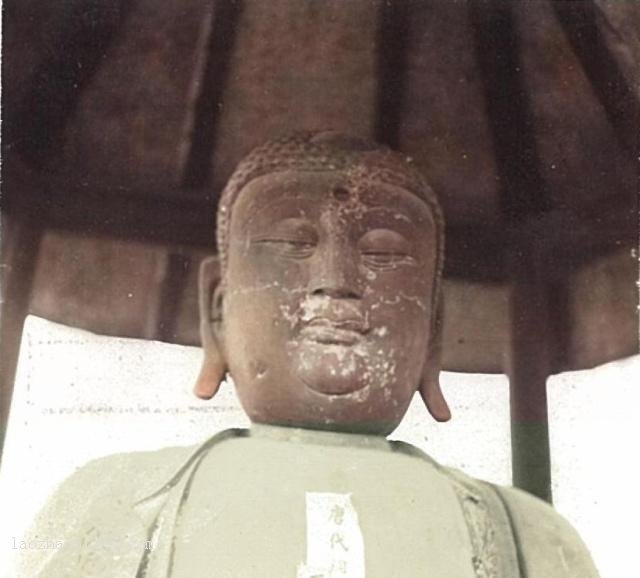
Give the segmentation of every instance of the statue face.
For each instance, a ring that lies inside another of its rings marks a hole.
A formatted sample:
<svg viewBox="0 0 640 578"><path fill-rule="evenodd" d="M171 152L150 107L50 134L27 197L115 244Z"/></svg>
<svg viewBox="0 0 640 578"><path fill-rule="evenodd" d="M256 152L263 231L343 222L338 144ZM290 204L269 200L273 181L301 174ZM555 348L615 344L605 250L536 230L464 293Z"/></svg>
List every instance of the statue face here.
<svg viewBox="0 0 640 578"><path fill-rule="evenodd" d="M243 408L254 422L384 434L393 430L402 418L419 383L427 355L432 313L432 299L436 260L436 229L430 210L424 202L404 189L376 182L352 181L339 173L290 171L256 178L243 189L234 204L230 226L227 269L222 300L221 344Z"/></svg>

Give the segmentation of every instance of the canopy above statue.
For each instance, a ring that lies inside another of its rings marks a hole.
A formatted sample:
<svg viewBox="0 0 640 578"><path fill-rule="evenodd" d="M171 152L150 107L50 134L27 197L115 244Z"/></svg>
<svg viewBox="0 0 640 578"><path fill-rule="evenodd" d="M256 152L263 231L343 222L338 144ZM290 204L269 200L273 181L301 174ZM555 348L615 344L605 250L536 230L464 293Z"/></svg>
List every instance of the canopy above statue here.
<svg viewBox="0 0 640 578"><path fill-rule="evenodd" d="M502 372L510 368L515 333L530 341L532 354L546 350L548 373L593 366L637 351L637 128L640 111L636 68L640 52L640 8L632 2L487 2L317 2L245 0L83 3L22 1L5 1L3 128L4 165L5 263L18 259L34 279L27 308L47 318L99 332L197 344L195 285L197 261L214 243L213 215L219 193L235 164L248 150L277 133L301 129L333 128L376 138L411 156L441 197L447 220L445 367L452 370ZM519 324L515 301L538 317ZM40 247L27 265L24 244ZM10 217L31 231L20 236Z"/></svg>

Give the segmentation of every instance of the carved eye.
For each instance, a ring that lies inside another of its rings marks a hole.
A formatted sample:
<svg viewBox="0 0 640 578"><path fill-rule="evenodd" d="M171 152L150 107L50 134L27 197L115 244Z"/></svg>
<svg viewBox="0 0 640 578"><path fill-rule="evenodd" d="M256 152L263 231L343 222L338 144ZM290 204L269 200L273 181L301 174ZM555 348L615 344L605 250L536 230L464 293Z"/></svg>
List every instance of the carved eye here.
<svg viewBox="0 0 640 578"><path fill-rule="evenodd" d="M273 231L267 233L253 238L251 243L262 245L276 252L282 256L290 258L305 258L312 255L317 245L318 239L317 232L310 222L305 219L295 218L289 218L278 222L274 227Z"/></svg>
<svg viewBox="0 0 640 578"><path fill-rule="evenodd" d="M402 266L412 266L416 265L416 260L412 254L412 248L408 240L398 232L387 229L373 229L364 234L358 243L358 247L364 264L372 269L385 270L392 270Z"/></svg>

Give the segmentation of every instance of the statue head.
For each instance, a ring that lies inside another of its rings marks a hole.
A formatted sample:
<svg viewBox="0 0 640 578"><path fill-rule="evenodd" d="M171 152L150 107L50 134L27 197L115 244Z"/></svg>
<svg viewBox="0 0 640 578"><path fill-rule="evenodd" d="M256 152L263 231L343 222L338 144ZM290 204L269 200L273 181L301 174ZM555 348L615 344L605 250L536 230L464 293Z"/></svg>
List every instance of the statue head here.
<svg viewBox="0 0 640 578"><path fill-rule="evenodd" d="M200 398L211 398L228 371L232 377L242 406L253 422L386 435L399 424L416 390L420 392L432 416L442 422L451 416L439 386L441 318L441 284L444 228L442 214L435 195L406 158L379 145L332 132L298 134L269 142L250 153L239 165L222 194L218 211L218 257L203 261L200 276L200 307L204 362L195 391Z"/></svg>

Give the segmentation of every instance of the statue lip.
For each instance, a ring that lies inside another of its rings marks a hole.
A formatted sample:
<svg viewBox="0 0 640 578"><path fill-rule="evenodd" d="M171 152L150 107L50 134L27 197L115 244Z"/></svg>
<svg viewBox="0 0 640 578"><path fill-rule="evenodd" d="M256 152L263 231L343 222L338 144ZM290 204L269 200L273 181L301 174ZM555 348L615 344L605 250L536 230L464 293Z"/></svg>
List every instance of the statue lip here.
<svg viewBox="0 0 640 578"><path fill-rule="evenodd" d="M322 316L316 316L306 322L300 333L303 338L323 344L334 345L354 345L359 342L368 331L368 327L361 319L353 317L341 318L334 318Z"/></svg>

